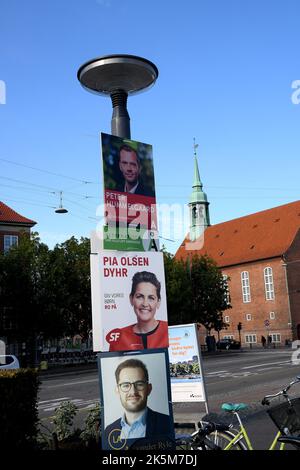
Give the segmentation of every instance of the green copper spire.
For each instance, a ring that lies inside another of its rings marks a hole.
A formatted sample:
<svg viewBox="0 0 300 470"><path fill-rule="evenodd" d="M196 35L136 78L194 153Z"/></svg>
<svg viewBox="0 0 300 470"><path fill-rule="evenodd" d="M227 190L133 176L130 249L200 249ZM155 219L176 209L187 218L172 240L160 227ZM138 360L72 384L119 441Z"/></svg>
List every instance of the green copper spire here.
<svg viewBox="0 0 300 470"><path fill-rule="evenodd" d="M190 214L190 238L192 241L197 239L210 224L209 210L208 208L209 204L206 193L203 190L203 186L201 181L200 176L197 159L197 155L196 150L199 144L196 144L194 138L194 173L193 190L189 200Z"/></svg>
<svg viewBox="0 0 300 470"><path fill-rule="evenodd" d="M203 191L203 185L201 181L200 176L197 159L197 155L196 150L199 144L195 144L195 137L194 139L194 180L192 188L193 188L193 191L190 197L189 203L192 204L199 202L206 202L207 204L207 197L206 195Z"/></svg>

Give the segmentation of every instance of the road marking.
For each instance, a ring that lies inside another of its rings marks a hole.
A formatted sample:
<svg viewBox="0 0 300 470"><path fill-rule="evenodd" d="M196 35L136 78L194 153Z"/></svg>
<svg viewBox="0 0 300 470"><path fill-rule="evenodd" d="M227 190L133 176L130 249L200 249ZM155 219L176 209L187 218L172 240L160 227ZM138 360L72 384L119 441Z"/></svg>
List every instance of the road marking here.
<svg viewBox="0 0 300 470"><path fill-rule="evenodd" d="M41 401L38 402L39 406L41 404L47 403L60 401L65 400L69 400L72 398L68 397L61 397L63 398L58 398L49 400Z"/></svg>
<svg viewBox="0 0 300 470"><path fill-rule="evenodd" d="M59 398L55 400L51 400L40 402L39 401L38 406L40 413L41 411L45 412L54 411L60 404L61 406L62 401L65 401L65 398ZM91 408L97 403L99 403L99 399L95 398L93 399L68 399L68 400L79 408L82 409L87 409Z"/></svg>
<svg viewBox="0 0 300 470"><path fill-rule="evenodd" d="M285 361L275 362L270 363L258 364L250 366L242 367L242 369L247 369L256 368L272 365L276 365L280 364L291 363L290 359L289 361Z"/></svg>
<svg viewBox="0 0 300 470"><path fill-rule="evenodd" d="M85 380L73 382L70 382L57 385L55 385L43 387L47 389L52 388L59 388L65 386L71 386L81 384L94 382L98 382L100 380L96 379L92 379L88 380Z"/></svg>
<svg viewBox="0 0 300 470"><path fill-rule="evenodd" d="M211 375L221 373L225 373L228 371L224 370L219 371L211 372L204 374L205 375Z"/></svg>

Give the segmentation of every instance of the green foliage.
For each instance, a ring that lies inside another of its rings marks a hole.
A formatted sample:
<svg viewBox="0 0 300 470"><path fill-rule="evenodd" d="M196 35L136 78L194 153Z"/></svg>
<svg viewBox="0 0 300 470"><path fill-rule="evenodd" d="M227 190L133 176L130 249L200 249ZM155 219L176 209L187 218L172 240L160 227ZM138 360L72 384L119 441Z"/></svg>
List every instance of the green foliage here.
<svg viewBox="0 0 300 470"><path fill-rule="evenodd" d="M164 252L164 262L166 281L167 304L168 308L168 320L170 325L177 324L183 324L192 322L191 317L190 302L192 293L191 290L191 284L187 265L185 261L175 259L171 254Z"/></svg>
<svg viewBox="0 0 300 470"><path fill-rule="evenodd" d="M34 448L37 432L38 415L37 404L37 396L39 384L38 376L36 370L26 369L20 369L16 370L0 370L0 445L1 449L9 448L26 449Z"/></svg>
<svg viewBox="0 0 300 470"><path fill-rule="evenodd" d="M100 436L101 414L100 416L101 410L100 403L97 403L94 407L90 409L85 421L85 426L80 436L83 440L88 441L94 440L98 443Z"/></svg>
<svg viewBox="0 0 300 470"><path fill-rule="evenodd" d="M168 312L169 324L201 323L207 330L213 329L220 330L226 326L223 320L222 312L231 307L226 303L226 297L227 285L223 278L221 270L217 266L215 262L207 256L193 256L192 259L182 260L177 260L168 253L164 253L164 258L166 281Z"/></svg>
<svg viewBox="0 0 300 470"><path fill-rule="evenodd" d="M32 233L31 238L25 233L20 237L18 246L14 246L5 254L0 254L0 283L1 287L0 306L0 313L4 307L11 317L15 328L9 331L11 341L26 342L30 349L34 350L37 336L45 339L61 337L80 333L84 341L88 336L91 326L90 265L89 261L90 245L88 238L81 238L80 241L73 237L51 250L45 245L41 243L36 233ZM4 326L0 321L0 336L7 336L8 332L4 330Z"/></svg>
<svg viewBox="0 0 300 470"><path fill-rule="evenodd" d="M0 255L0 277L1 291L0 308L9 306L12 314L16 328L14 332L17 339L21 341L29 337L37 330L40 313L47 303L47 281L48 259L48 247L41 243L36 233L32 233L30 238L27 233L22 233L19 238L19 245L11 248L8 253Z"/></svg>
<svg viewBox="0 0 300 470"><path fill-rule="evenodd" d="M91 326L91 304L90 281L90 242L88 238L81 238L79 242L75 237L71 237L69 240L55 247L52 253L52 258L51 281L55 284L56 292L56 305L59 305L60 316L63 318L64 329L63 334L67 336L75 333L79 333L83 339L87 339Z"/></svg>
<svg viewBox="0 0 300 470"><path fill-rule="evenodd" d="M55 409L53 420L54 427L54 431L59 441L66 439L70 437L74 434L73 423L75 417L77 413L78 409L76 405L69 401L63 401L59 407Z"/></svg>

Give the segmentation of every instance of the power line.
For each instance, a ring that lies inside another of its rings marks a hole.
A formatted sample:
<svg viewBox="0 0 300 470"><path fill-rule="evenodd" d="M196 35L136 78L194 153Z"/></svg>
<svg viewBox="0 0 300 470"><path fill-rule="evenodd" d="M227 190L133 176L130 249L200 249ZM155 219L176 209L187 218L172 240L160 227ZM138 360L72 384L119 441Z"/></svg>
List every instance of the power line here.
<svg viewBox="0 0 300 470"><path fill-rule="evenodd" d="M31 186L39 188L47 188L45 189L37 189L36 191L46 192L52 194L59 194L61 190L56 188L46 186L28 182L23 180L20 180L3 176L0 176L1 179L3 179L17 183L26 184L29 186ZM99 197L84 194L80 194L67 191L62 191L65 193L77 196L79 196L85 199L96 199ZM9 187L13 189L16 189L33 190L35 189L27 188L22 188L15 186L10 185L12 186L2 184L2 186Z"/></svg>
<svg viewBox="0 0 300 470"><path fill-rule="evenodd" d="M86 184L90 184L93 182L89 181L81 180L77 178L72 177L67 175L65 175L50 171L35 167L27 165L17 162L2 158L0 158L0 162L1 161L18 166L19 166L31 169L37 171L61 177Z"/></svg>

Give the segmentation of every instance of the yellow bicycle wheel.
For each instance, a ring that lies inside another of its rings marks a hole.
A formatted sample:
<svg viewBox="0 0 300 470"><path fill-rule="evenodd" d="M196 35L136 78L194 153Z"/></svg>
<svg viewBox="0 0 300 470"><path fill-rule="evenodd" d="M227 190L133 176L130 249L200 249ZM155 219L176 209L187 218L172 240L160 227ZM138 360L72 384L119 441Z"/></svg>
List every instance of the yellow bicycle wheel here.
<svg viewBox="0 0 300 470"><path fill-rule="evenodd" d="M206 439L207 444L205 449L210 450L248 450L246 445L243 439L241 439L237 442L231 445L230 444L233 440L236 435L230 431L215 431L207 436ZM210 441L211 445L210 446L208 441ZM228 449L225 448L229 446Z"/></svg>

